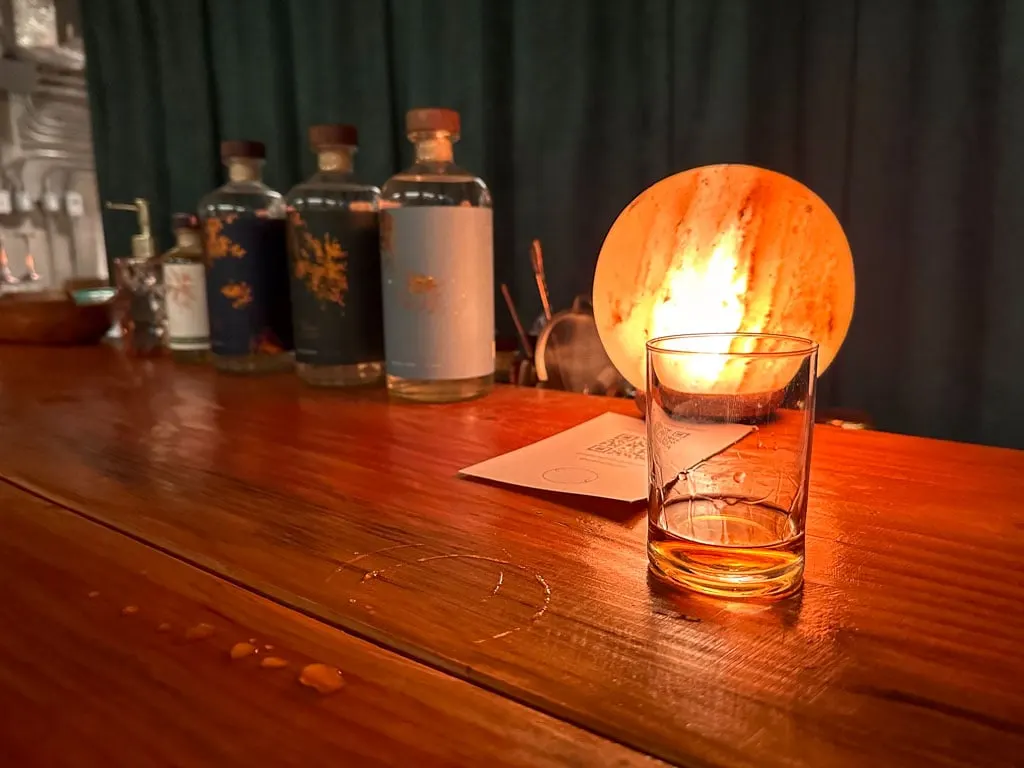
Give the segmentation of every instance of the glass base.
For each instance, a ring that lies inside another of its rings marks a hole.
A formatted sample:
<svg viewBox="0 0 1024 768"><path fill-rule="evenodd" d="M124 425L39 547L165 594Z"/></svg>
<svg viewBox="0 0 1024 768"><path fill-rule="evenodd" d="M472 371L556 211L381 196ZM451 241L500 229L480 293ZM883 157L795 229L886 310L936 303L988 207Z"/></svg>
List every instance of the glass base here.
<svg viewBox="0 0 1024 768"><path fill-rule="evenodd" d="M429 380L409 379L387 374L387 387L390 396L397 399L427 403L444 403L468 400L484 396L492 390L494 375L491 373L484 376L465 379L443 380Z"/></svg>
<svg viewBox="0 0 1024 768"><path fill-rule="evenodd" d="M231 356L213 354L214 367L221 371L244 374L252 374L289 371L294 370L294 355L291 351L277 354L255 354Z"/></svg>
<svg viewBox="0 0 1024 768"><path fill-rule="evenodd" d="M804 567L804 534L794 534L787 513L766 505L731 499L734 509L722 509L726 504L723 499L702 499L675 501L666 511L672 522L672 532L653 524L648 527L648 556L651 569L656 575L675 585L707 595L736 598L781 598L795 593L802 586Z"/></svg>
<svg viewBox="0 0 1024 768"><path fill-rule="evenodd" d="M209 349L180 350L171 349L170 352L173 362L187 364L204 364L210 361L210 353Z"/></svg>
<svg viewBox="0 0 1024 768"><path fill-rule="evenodd" d="M356 364L328 366L303 363L297 363L296 367L298 375L304 382L314 386L336 387L359 386L365 386L379 383L383 377L383 362L369 362Z"/></svg>

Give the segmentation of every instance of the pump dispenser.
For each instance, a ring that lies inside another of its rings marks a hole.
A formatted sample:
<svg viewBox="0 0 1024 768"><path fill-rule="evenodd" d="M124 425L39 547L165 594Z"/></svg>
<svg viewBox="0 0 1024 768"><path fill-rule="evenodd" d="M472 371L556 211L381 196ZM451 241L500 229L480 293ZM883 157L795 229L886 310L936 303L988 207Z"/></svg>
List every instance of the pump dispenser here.
<svg viewBox="0 0 1024 768"><path fill-rule="evenodd" d="M142 198L135 198L133 203L115 203L107 202L106 206L109 210L126 211L136 212L139 232L131 237L132 258L143 260L153 258L157 253L156 245L151 230L149 204L147 200Z"/></svg>

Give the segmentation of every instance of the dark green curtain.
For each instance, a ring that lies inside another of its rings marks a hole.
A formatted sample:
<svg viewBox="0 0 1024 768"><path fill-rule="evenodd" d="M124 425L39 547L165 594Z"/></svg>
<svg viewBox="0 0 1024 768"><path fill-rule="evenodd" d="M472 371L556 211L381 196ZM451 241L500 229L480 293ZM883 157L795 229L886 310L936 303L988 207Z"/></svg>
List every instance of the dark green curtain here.
<svg viewBox="0 0 1024 768"><path fill-rule="evenodd" d="M883 429L1024 447L1024 256L1024 186L1024 2L970 0L630 0L174 0L82 0L100 190L105 199L151 198L165 245L170 212L193 209L198 198L221 181L217 143L223 138L254 138L268 143L267 182L283 191L314 169L304 130L314 122L353 121L363 137L358 163L363 178L380 183L411 159L401 123L406 108L423 105L451 106L462 112L464 129L456 160L488 181L496 204L496 277L509 283L520 309L531 318L539 311L527 254L532 237L543 241L554 303L563 306L589 289L599 245L618 212L644 187L673 172L708 163L747 162L789 173L817 191L841 217L853 247L858 283L855 321L840 357L823 381L821 402L867 411ZM105 228L111 254L126 252L132 221L108 215ZM498 327L511 329L499 301Z"/></svg>

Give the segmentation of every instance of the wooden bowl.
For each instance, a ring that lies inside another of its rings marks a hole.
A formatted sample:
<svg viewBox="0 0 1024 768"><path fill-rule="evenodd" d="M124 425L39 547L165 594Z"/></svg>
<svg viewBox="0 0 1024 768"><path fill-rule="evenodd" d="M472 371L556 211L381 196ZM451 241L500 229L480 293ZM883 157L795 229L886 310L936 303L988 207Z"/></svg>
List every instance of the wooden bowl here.
<svg viewBox="0 0 1024 768"><path fill-rule="evenodd" d="M112 301L89 304L78 304L64 291L51 290L31 293L9 293L0 295L0 343L44 345L86 345L98 343L112 326Z"/></svg>
<svg viewBox="0 0 1024 768"><path fill-rule="evenodd" d="M655 402L679 418L702 421L758 424L773 420L777 409L782 405L785 395L784 389L769 393L757 393L735 396L717 395L704 395L699 397L699 407L693 395L665 389L657 393ZM642 418L646 418L646 393L638 390L634 396L634 400Z"/></svg>

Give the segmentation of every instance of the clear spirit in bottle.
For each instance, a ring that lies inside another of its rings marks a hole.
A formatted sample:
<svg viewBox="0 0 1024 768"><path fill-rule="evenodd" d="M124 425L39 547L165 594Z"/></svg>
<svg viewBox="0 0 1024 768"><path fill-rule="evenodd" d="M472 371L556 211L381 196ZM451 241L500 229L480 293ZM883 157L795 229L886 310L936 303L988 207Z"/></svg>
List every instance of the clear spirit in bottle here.
<svg viewBox="0 0 1024 768"><path fill-rule="evenodd" d="M286 195L293 318L298 375L309 384L328 386L345 386L378 383L383 375L384 348L378 215L380 191L377 187L357 182L353 170L353 158L358 145L357 130L348 124L313 125L309 130L309 143L318 156L318 173L295 187Z"/></svg>
<svg viewBox="0 0 1024 768"><path fill-rule="evenodd" d="M450 402L481 396L492 388L494 376L494 313L493 246L491 196L483 181L453 164L453 143L459 139L460 122L458 113L448 109L428 108L411 110L406 117L407 136L417 149L413 166L391 178L383 187L380 220L387 388L393 397L425 402Z"/></svg>
<svg viewBox="0 0 1024 768"><path fill-rule="evenodd" d="M165 253L162 259L168 333L168 346L174 361L188 363L203 363L209 359L210 340L206 288L206 271L198 218L191 213L175 213L172 218L172 226L176 239L176 245Z"/></svg>
<svg viewBox="0 0 1024 768"><path fill-rule="evenodd" d="M207 268L207 293L213 363L218 369L242 373L290 370L294 365L285 224L285 206L282 196L262 182L261 174L265 153L264 144L253 141L224 141L221 146L221 157L228 169L229 181L202 199L199 206Z"/></svg>

